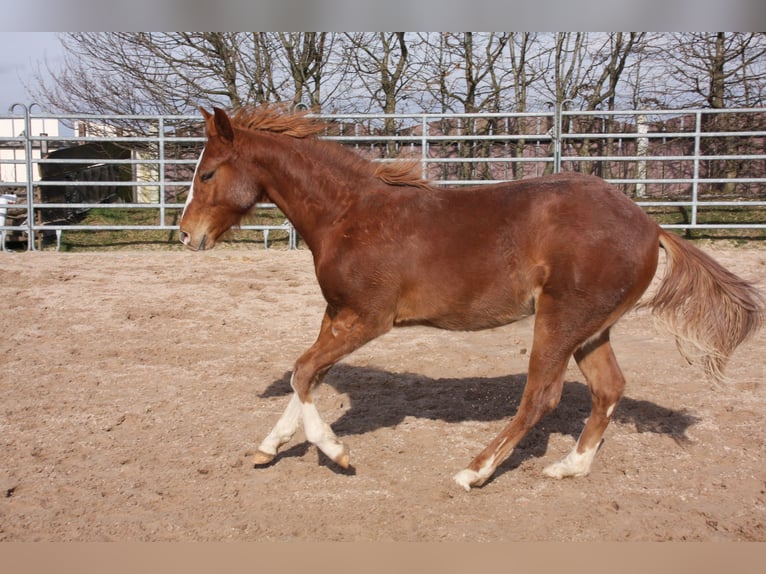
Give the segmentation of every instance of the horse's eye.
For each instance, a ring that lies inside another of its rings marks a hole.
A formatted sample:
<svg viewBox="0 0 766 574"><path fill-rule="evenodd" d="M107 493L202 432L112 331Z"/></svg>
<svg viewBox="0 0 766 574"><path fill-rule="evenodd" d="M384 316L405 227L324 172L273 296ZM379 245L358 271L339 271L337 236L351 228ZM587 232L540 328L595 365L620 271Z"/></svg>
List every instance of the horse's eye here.
<svg viewBox="0 0 766 574"><path fill-rule="evenodd" d="M210 180L213 176L216 170L212 170L201 174L200 179L202 182L206 182Z"/></svg>

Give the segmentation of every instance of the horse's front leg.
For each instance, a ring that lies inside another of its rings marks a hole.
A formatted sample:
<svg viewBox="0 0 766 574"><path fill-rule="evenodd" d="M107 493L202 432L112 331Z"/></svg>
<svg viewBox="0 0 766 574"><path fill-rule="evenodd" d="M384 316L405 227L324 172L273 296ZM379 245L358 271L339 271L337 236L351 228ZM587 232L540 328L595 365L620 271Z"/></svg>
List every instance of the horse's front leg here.
<svg viewBox="0 0 766 574"><path fill-rule="evenodd" d="M288 442L293 436L299 427L301 420L301 404L296 394L293 394L287 407L275 426L262 442L254 456L253 463L257 466L269 464L275 457L280 447Z"/></svg>
<svg viewBox="0 0 766 574"><path fill-rule="evenodd" d="M390 329L390 322L387 326L377 321L365 320L348 308L336 313L326 312L322 322L320 333L315 343L297 361L290 381L294 392L285 411L275 426L259 447L254 459L256 465L268 464L274 459L280 447L289 441L297 430L302 420L307 439L314 444L332 460L345 469L350 465L350 459L347 447L339 441L328 424L323 420L313 400L313 390L322 380L327 372L336 362L371 340Z"/></svg>

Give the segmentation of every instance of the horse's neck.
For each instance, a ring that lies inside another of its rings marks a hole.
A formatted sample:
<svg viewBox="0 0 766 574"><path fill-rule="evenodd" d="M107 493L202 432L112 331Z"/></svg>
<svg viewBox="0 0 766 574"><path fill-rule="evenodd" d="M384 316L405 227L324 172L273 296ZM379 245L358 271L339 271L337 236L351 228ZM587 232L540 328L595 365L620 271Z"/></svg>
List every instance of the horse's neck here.
<svg viewBox="0 0 766 574"><path fill-rule="evenodd" d="M334 166L326 164L320 155L321 149L311 142L298 139L294 140L285 136L273 136L269 146L265 146L266 152L259 152L254 161L258 161L262 169L267 166L271 179L265 190L270 199L274 202L290 221L302 238L312 250L321 242L321 238L348 208L353 196L343 183L348 176L339 167L337 177L333 177Z"/></svg>

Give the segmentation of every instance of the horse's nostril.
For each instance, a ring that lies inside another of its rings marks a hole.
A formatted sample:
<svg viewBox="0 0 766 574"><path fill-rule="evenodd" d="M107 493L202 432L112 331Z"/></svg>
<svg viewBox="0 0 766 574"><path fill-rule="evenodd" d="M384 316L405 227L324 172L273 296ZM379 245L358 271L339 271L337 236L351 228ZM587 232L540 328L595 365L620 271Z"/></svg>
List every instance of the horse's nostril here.
<svg viewBox="0 0 766 574"><path fill-rule="evenodd" d="M190 235L187 233L183 231L179 231L179 236L180 240L184 245L188 245L190 240Z"/></svg>

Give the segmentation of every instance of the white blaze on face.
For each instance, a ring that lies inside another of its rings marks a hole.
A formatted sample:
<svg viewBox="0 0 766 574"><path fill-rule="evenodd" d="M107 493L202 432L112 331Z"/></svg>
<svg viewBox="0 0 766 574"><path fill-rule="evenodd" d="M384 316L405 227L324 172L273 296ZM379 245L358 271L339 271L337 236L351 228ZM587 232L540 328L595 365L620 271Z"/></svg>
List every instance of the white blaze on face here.
<svg viewBox="0 0 766 574"><path fill-rule="evenodd" d="M201 152L195 167L194 173L192 178L192 182L188 192L186 200L182 214L181 218L182 220L189 206L192 201L194 193L194 182L196 179L197 173L203 157L204 155L204 147L202 152Z"/></svg>

